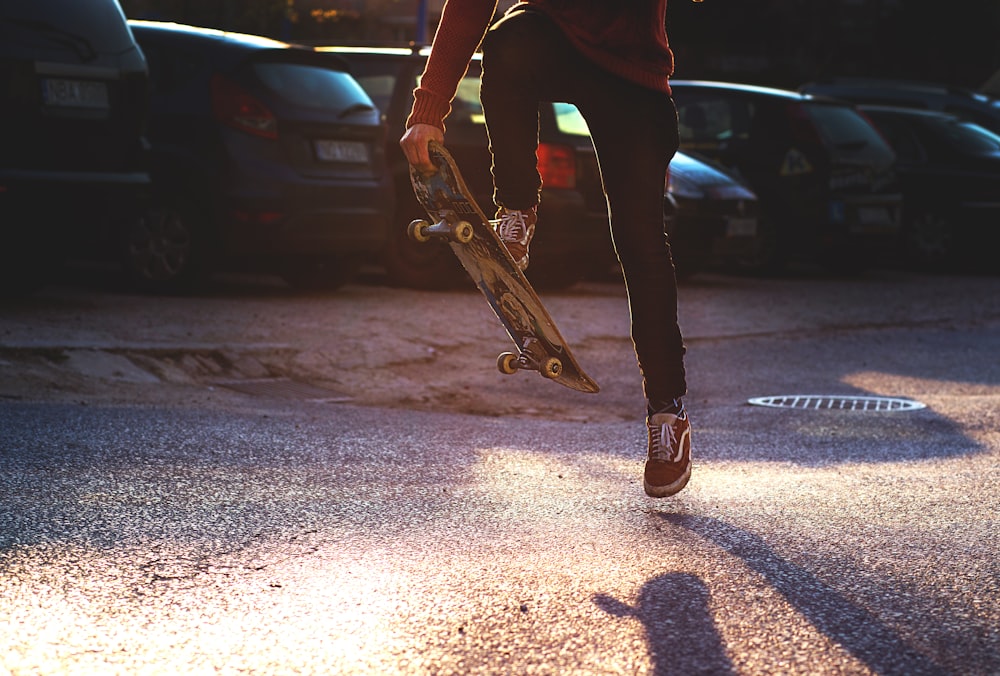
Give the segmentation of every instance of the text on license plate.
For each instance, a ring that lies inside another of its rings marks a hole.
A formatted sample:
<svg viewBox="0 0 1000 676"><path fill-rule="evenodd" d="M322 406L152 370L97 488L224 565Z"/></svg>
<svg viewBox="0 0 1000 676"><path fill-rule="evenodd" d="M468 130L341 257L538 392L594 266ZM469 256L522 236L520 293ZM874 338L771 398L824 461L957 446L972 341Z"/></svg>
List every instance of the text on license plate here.
<svg viewBox="0 0 1000 676"><path fill-rule="evenodd" d="M317 160L328 162L369 163L369 149L365 143L356 141L328 140L315 140L314 144Z"/></svg>
<svg viewBox="0 0 1000 676"><path fill-rule="evenodd" d="M109 107L108 90L105 82L51 78L45 78L41 80L43 101L46 105L59 107L97 109L105 109Z"/></svg>
<svg viewBox="0 0 1000 676"><path fill-rule="evenodd" d="M858 210L858 220L860 224L866 226L873 225L877 226L882 225L893 225L895 221L890 210L884 207L860 207Z"/></svg>

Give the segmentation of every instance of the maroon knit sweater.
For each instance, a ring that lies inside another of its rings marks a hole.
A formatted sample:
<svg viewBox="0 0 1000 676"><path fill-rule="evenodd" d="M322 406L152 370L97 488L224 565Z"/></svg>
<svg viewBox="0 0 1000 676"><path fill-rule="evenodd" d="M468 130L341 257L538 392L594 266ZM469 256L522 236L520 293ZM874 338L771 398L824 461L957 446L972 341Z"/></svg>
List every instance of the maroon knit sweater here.
<svg viewBox="0 0 1000 676"><path fill-rule="evenodd" d="M527 7L544 12L557 23L580 52L606 70L645 87L669 93L669 78L673 70L673 56L669 47L665 29L666 0L523 0L509 11ZM447 0L420 85L414 92L414 103L406 127L422 122L443 128L459 83L467 70L470 59L482 40L497 6L497 0Z"/></svg>

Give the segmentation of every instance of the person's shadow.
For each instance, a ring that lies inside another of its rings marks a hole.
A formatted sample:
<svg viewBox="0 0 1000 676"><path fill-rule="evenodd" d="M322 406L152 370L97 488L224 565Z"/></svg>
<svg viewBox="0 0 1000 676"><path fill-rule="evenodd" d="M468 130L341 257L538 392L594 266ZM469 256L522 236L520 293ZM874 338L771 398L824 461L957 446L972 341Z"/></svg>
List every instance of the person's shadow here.
<svg viewBox="0 0 1000 676"><path fill-rule="evenodd" d="M614 617L635 617L645 626L648 647L656 676L703 674L736 674L715 627L710 608L710 595L705 583L697 576L685 573L670 573L650 579L643 585L635 606L630 606L608 595L596 594L593 598L594 604Z"/></svg>

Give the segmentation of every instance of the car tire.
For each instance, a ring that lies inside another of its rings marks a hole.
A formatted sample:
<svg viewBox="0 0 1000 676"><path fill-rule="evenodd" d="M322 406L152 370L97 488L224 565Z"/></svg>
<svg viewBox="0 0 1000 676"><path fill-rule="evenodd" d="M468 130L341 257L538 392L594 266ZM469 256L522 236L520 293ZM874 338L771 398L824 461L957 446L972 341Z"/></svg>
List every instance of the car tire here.
<svg viewBox="0 0 1000 676"><path fill-rule="evenodd" d="M393 286L427 290L440 290L454 288L462 282L465 275L464 271L447 244L437 240L426 242L418 242L411 239L405 227L393 227L382 253L382 263L385 269L389 284ZM399 223L409 222L399 211L394 222ZM421 213L419 209L409 213Z"/></svg>
<svg viewBox="0 0 1000 676"><path fill-rule="evenodd" d="M951 268L956 260L954 222L946 215L936 210L921 210L907 219L904 234L904 254L908 266L921 270L945 270Z"/></svg>
<svg viewBox="0 0 1000 676"><path fill-rule="evenodd" d="M208 275L212 248L204 211L192 203L181 200L166 200L147 209L140 218L130 223L124 234L123 255L126 272L133 285L144 291L159 294L186 294L198 290L204 283Z"/></svg>
<svg viewBox="0 0 1000 676"><path fill-rule="evenodd" d="M787 262L787 253L781 242L781 237L778 225L772 221L761 219L758 223L758 241L759 245L755 255L739 258L733 263L736 271L758 276L771 276L780 275L785 269Z"/></svg>
<svg viewBox="0 0 1000 676"><path fill-rule="evenodd" d="M360 260L347 256L293 258L283 262L280 268L279 274L288 284L298 291L313 292L334 291L356 279L360 270Z"/></svg>

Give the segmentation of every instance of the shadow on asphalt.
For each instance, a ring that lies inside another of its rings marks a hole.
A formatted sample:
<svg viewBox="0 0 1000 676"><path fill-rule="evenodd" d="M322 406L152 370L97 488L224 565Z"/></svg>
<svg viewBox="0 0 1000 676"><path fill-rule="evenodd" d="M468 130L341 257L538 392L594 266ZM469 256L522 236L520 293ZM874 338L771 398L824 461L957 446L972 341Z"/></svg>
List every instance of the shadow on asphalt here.
<svg viewBox="0 0 1000 676"><path fill-rule="evenodd" d="M819 631L878 674L930 674L945 673L943 668L911 648L896 631L803 568L781 558L757 535L714 518L682 514L663 514L662 518L675 526L680 527L738 557L752 570L759 574ZM670 648L684 643L688 639L679 628L682 635L675 638L675 643L652 645L652 652L665 652ZM665 598L659 612L670 611L670 601ZM693 673L676 669L671 655L670 673ZM707 650L715 652L718 639L707 644ZM705 630L700 628L696 636L705 639ZM651 640L662 640L659 634L651 633ZM658 664L656 674L668 674ZM700 616L695 616L699 627L703 621ZM640 606L652 603L640 601ZM845 580L850 572L845 571Z"/></svg>
<svg viewBox="0 0 1000 676"><path fill-rule="evenodd" d="M629 617L637 619L643 624L656 676L699 674L714 674L721 675L737 673L726 653L725 647L713 621L710 605L710 593L704 582L695 575L684 573L670 573L650 579L643 585L635 606L630 606L608 595L596 594L592 600L601 610L615 617Z"/></svg>

